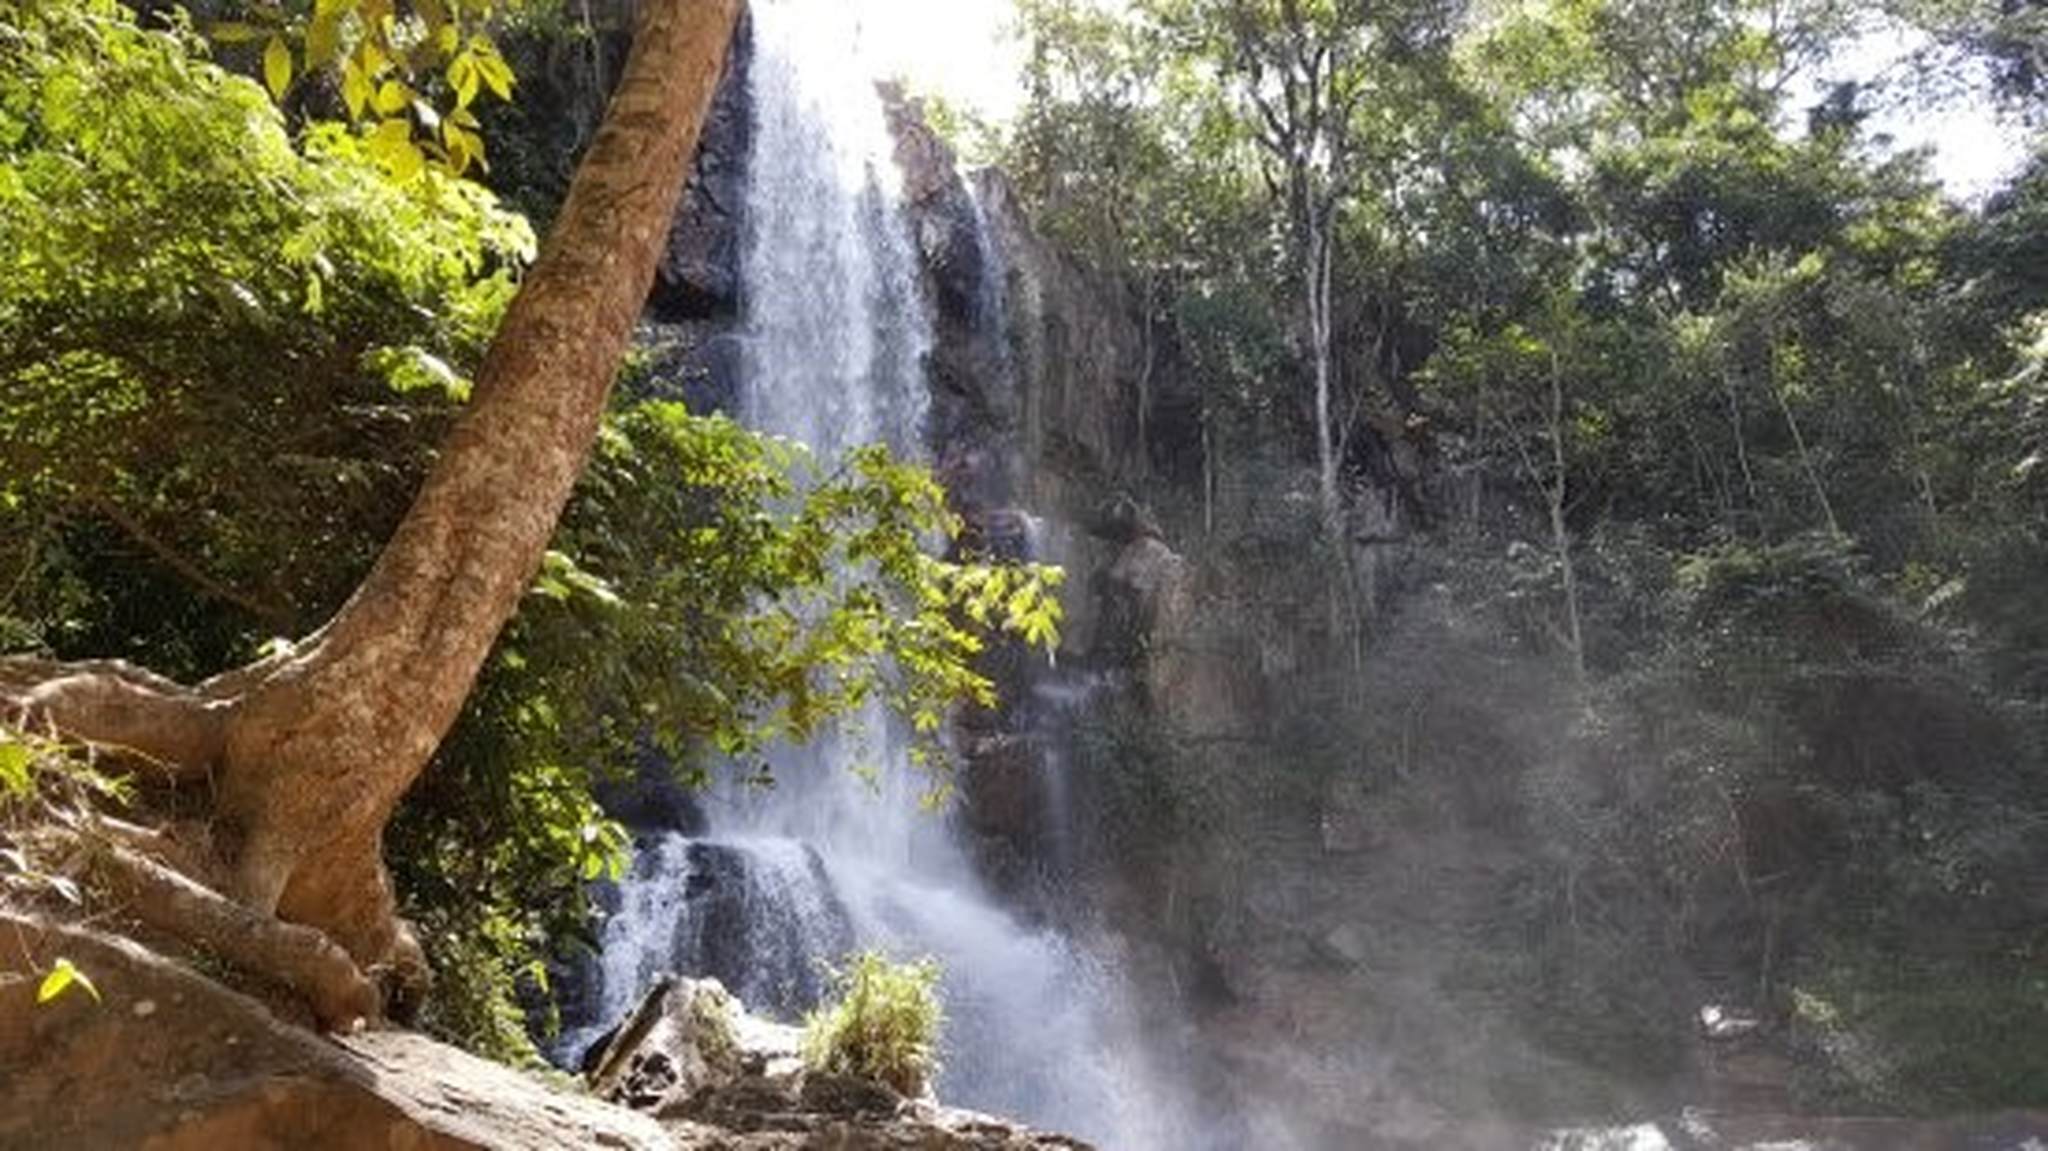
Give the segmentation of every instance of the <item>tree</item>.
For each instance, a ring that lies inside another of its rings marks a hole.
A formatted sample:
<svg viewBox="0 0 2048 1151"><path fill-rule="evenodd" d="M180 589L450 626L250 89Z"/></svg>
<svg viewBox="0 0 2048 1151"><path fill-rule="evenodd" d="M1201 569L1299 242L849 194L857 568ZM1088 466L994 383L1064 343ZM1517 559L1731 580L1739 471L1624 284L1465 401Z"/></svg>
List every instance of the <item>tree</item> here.
<svg viewBox="0 0 2048 1151"><path fill-rule="evenodd" d="M473 401L449 434L417 498L370 574L337 614L309 637L266 659L189 688L121 663L0 662L0 689L10 703L74 738L126 750L185 778L210 774L218 784L220 836L214 845L230 892L248 911L316 930L347 952L344 966L316 940L286 926L239 947L247 959L277 965L332 1025L377 1010L374 992L360 971L417 965L417 948L398 921L380 850L385 823L458 714L485 657L530 582L590 450L620 360L642 307L737 17L738 0L645 6L632 53L601 130L579 168L560 216L482 361ZM209 903L184 917L185 925L234 915Z"/></svg>
<svg viewBox="0 0 2048 1151"><path fill-rule="evenodd" d="M0 288L0 561L10 588L0 605L0 650L39 646L83 655L146 652L152 668L192 680L244 661L271 636L300 634L332 613L366 571L404 512L534 249L530 228L477 184L432 171L403 183L388 178L361 138L329 123L293 135L261 87L210 63L200 40L175 26L149 31L94 3L64 14L5 20L22 37L6 46L0 118L0 248L10 265Z"/></svg>
<svg viewBox="0 0 2048 1151"><path fill-rule="evenodd" d="M1440 60L1460 4L1443 0L1407 0L1383 5L1352 0L1158 0L1142 7L1184 60L1192 62L1223 95L1223 116L1251 150L1274 217L1273 232L1292 283L1300 323L1303 371L1311 386L1318 498L1323 533L1336 561L1329 599L1330 633L1350 636L1356 658L1362 623L1341 474L1355 414L1340 413L1340 310L1336 292L1344 218L1368 183L1385 189L1395 181L1369 171L1374 164L1393 165L1367 148L1366 112L1384 113L1396 106L1396 89Z"/></svg>
<svg viewBox="0 0 2048 1151"><path fill-rule="evenodd" d="M1265 160L1264 180L1285 221L1284 229L1306 329L1307 358L1313 385L1319 494L1326 531L1334 546L1343 546L1343 514L1333 418L1333 324L1331 286L1336 253L1336 214L1358 178L1352 122L1368 89L1366 49L1371 31L1364 4L1249 0L1165 6L1164 19L1197 52L1207 54L1241 102L1241 121Z"/></svg>

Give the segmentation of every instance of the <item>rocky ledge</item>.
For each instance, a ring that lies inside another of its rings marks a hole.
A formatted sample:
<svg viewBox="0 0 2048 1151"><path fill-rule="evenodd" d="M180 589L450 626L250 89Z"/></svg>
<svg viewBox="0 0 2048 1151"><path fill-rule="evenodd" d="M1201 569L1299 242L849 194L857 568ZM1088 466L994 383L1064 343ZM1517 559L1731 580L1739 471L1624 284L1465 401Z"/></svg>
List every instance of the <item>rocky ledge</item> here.
<svg viewBox="0 0 2048 1151"><path fill-rule="evenodd" d="M185 1151L324 1151L540 1151L565 1147L643 1151L1087 1151L1086 1144L920 1099L906 1099L879 1085L804 1072L793 1031L745 1015L715 983L666 980L606 1044L587 1086L565 1078L552 1084L413 1033L388 1029L324 1038L250 997L128 939L91 929L0 911L0 1151L79 1147ZM96 994L77 989L39 1004L37 978L61 957L91 976Z"/></svg>
<svg viewBox="0 0 2048 1151"><path fill-rule="evenodd" d="M909 1099L879 1083L812 1071L800 1056L801 1032L751 1015L716 981L667 976L658 980L637 1009L593 1049L585 1070L591 1090L602 1099L661 1120L716 1128L723 1140L709 1146L753 1149L816 1148L1025 1151L1088 1151L1088 1145L1069 1137L1033 1131L986 1115L940 1106L932 1095Z"/></svg>

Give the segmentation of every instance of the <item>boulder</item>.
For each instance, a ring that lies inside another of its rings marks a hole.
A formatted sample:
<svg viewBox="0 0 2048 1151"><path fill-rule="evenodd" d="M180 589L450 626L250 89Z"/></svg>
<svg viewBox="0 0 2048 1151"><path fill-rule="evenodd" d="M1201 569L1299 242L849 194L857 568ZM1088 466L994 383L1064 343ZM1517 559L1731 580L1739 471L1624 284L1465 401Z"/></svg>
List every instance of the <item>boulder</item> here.
<svg viewBox="0 0 2048 1151"><path fill-rule="evenodd" d="M698 1094L732 1084L741 1074L741 1051L736 1029L742 1012L737 1002L717 980L692 980L663 975L630 1018L606 1042L588 1077L594 1095L650 1114L680 1113Z"/></svg>

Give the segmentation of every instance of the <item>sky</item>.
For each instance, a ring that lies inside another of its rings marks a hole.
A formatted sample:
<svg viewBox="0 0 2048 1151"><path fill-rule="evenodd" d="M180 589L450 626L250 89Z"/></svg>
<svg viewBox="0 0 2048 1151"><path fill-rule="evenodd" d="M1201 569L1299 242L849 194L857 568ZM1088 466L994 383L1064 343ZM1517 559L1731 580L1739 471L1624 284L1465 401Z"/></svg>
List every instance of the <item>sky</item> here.
<svg viewBox="0 0 2048 1151"><path fill-rule="evenodd" d="M1021 51L1006 32L1012 13L1012 0L847 0L861 7L863 49L881 75L904 78L915 91L940 94L952 103L996 120L1008 120L1021 100Z"/></svg>
<svg viewBox="0 0 2048 1151"><path fill-rule="evenodd" d="M1886 110L1875 117L1867 129L1892 135L1900 148L1933 147L1935 170L1951 193L1970 199L1996 189L2022 162L2026 154L2023 133L1999 121L1984 98L1959 95L1937 105ZM1911 54L1925 41L1923 37L1894 30L1871 32L1850 45L1822 72L1827 79L1862 79L1902 72L1911 67Z"/></svg>
<svg viewBox="0 0 2048 1151"><path fill-rule="evenodd" d="M915 91L942 95L950 102L998 123L1011 118L1021 99L1021 49L1008 33L1013 0L846 0L859 6L863 24L861 47L878 75L903 78ZM1889 111L1877 117L1871 128L1893 136L1899 147L1933 146L1936 171L1953 194L1969 199L1994 189L2025 155L2019 135L2000 125L1981 102L1958 100L1944 107ZM1897 33L1873 33L1850 46L1829 71L1831 77L1873 76L1897 65L1914 47L1910 38Z"/></svg>

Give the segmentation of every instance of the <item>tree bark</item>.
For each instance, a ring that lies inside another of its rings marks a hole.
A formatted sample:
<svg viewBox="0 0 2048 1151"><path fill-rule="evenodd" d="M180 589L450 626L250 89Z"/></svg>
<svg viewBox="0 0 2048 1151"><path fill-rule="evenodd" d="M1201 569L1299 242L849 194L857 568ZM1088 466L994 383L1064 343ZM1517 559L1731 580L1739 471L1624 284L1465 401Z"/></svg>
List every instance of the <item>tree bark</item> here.
<svg viewBox="0 0 2048 1151"><path fill-rule="evenodd" d="M455 427L413 506L365 582L325 629L246 697L229 725L222 776L222 813L241 837L234 868L236 894L254 907L328 931L363 963L387 957L397 925L380 855L383 825L458 716L482 663L533 577L590 450L631 331L646 301L737 17L739 0L667 0L645 4L625 72L542 253L517 295L478 372L474 403Z"/></svg>
<svg viewBox="0 0 2048 1151"><path fill-rule="evenodd" d="M650 288L737 20L741 0L650 0L642 5L631 57L539 258L529 271L477 373L474 401L452 430L411 509L365 581L332 620L285 655L189 689L131 669L0 666L0 697L77 739L128 745L189 772L212 771L218 786L221 840L234 895L251 910L324 931L367 971L417 954L399 922L381 851L384 825L458 716L485 658L536 572L593 443L616 373Z"/></svg>

